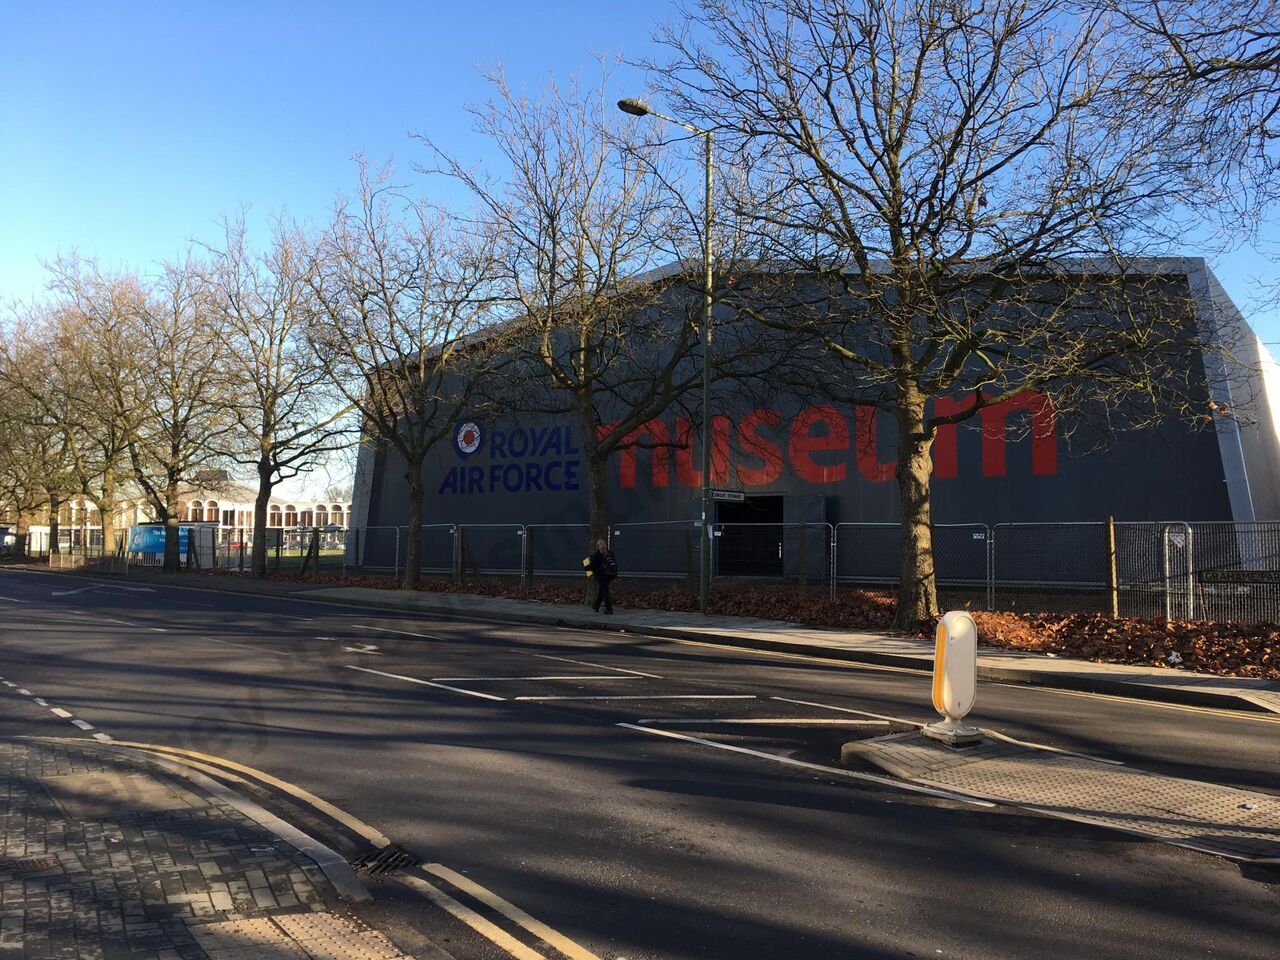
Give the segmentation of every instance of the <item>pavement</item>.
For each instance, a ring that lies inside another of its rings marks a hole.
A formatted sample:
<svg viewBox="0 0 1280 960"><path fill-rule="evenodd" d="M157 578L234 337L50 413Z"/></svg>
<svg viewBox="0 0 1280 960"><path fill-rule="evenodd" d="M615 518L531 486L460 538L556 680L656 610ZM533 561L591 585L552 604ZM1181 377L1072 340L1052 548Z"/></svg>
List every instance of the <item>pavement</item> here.
<svg viewBox="0 0 1280 960"><path fill-rule="evenodd" d="M790 622L666 611L617 608L614 616L593 613L586 605L561 605L458 593L409 592L359 587L331 587L221 575L171 575L135 567L128 576L135 581L195 584L209 589L328 600L339 603L497 621L622 632L824 657L851 662L886 665L931 672L935 652L931 640L859 631L810 628ZM1280 713L1280 681L1217 676L1178 669L1102 663L980 645L977 669L978 678L1116 695L1141 700Z"/></svg>
<svg viewBox="0 0 1280 960"><path fill-rule="evenodd" d="M385 937L348 914L351 899L369 899L368 890L336 853L323 866L309 854L322 846L286 828L259 806L234 797L208 778L138 751L115 747L108 742L62 738L24 738L0 741L5 790L0 800L3 858L0 862L0 957L84 960L236 960L366 958L373 960L413 960Z"/></svg>

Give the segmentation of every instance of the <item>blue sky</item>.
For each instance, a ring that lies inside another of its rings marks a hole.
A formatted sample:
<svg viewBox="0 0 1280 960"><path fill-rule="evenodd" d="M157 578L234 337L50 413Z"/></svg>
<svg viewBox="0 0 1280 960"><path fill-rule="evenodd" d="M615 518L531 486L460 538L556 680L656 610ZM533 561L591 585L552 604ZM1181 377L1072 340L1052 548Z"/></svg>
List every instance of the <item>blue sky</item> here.
<svg viewBox="0 0 1280 960"><path fill-rule="evenodd" d="M181 253L189 240L216 240L218 217L251 206L251 225L278 211L322 221L338 190L354 183L353 155L362 151L374 162L395 158L404 174L426 151L406 137L409 131L428 132L448 149L476 159L484 153L463 106L488 94L479 70L502 63L513 86L536 90L547 78L591 71L595 52L641 57L650 51L651 28L673 14L669 0L499 0L343 3L224 0L218 3L37 0L0 0L0 302L37 295L45 278L38 261L75 248L110 265L147 266ZM1258 276L1276 283L1277 266L1245 245L1211 257L1222 281L1266 341L1280 341L1280 310L1252 309ZM643 77L625 68L616 77L619 95L642 89ZM1185 254L1211 254L1206 238L1188 238ZM436 180L430 190L449 191L448 183Z"/></svg>

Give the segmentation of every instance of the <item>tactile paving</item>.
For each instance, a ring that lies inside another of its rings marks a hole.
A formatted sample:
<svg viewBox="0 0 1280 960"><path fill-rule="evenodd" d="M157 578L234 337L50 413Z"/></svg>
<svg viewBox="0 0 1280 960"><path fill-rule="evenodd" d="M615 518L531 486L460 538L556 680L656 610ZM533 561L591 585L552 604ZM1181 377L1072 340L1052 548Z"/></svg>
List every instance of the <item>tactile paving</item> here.
<svg viewBox="0 0 1280 960"><path fill-rule="evenodd" d="M846 745L846 750L905 780L980 798L1001 801L1056 817L1090 823L1236 859L1251 860L1280 860L1280 797L1203 782L1168 777L1097 760L989 737L972 747L954 748L911 732Z"/></svg>

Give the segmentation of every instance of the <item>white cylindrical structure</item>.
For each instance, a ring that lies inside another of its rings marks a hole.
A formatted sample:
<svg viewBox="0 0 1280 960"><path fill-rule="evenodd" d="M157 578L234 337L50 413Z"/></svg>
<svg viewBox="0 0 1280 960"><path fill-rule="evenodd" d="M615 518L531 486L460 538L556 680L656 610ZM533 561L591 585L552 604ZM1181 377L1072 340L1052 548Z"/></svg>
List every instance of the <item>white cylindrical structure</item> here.
<svg viewBox="0 0 1280 960"><path fill-rule="evenodd" d="M952 611L945 614L937 624L932 699L934 708L943 718L942 722L926 726L923 732L930 736L953 743L971 741L980 737L980 732L961 723L971 710L976 698L976 665L977 629L973 619L966 611Z"/></svg>

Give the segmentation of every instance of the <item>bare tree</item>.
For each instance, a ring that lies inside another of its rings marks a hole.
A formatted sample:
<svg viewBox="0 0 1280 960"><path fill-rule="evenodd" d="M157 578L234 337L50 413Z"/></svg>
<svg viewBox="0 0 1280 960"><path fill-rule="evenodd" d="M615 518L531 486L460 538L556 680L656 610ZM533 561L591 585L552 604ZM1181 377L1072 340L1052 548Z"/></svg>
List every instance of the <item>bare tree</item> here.
<svg viewBox="0 0 1280 960"><path fill-rule="evenodd" d="M228 405L235 428L224 435L223 451L229 459L254 468L257 482L252 539L252 574L266 576L268 509L274 486L311 469L331 453L350 442L351 428L346 419L352 405L343 401L306 335L318 309L310 281L315 265L298 230L277 222L270 250L257 257L247 246L243 221L225 224L225 242L211 253L210 290L218 313L228 386Z"/></svg>
<svg viewBox="0 0 1280 960"><path fill-rule="evenodd" d="M215 307L205 268L190 259L182 264L167 264L142 305L134 347L140 357L137 373L141 417L126 441L134 479L157 519L165 525L164 570L175 571L181 569L179 500L185 485L195 482L202 471L221 461L220 448L233 427L227 392L230 386L221 349L226 339L219 325L222 315Z"/></svg>
<svg viewBox="0 0 1280 960"><path fill-rule="evenodd" d="M479 379L462 366L482 348L470 346L471 338L481 330L489 312L490 252L484 245L474 245L452 228L445 217L400 197L385 172L373 177L362 163L359 196L341 206L318 245L308 277L320 311L309 337L334 385L358 411L369 439L394 451L403 462L408 492L408 531L403 588L413 589L419 583L424 502L423 469L425 458L436 445L450 436Z"/></svg>
<svg viewBox="0 0 1280 960"><path fill-rule="evenodd" d="M976 6L946 0L702 0L662 36L672 55L655 72L676 114L721 131L747 186L730 201L756 224L772 264L736 306L759 323L803 333L811 346L809 379L843 399L886 412L897 425L896 477L903 527L897 624L906 629L938 613L932 546L931 450L940 430L1035 388L1055 410L1123 407L1128 417L1165 415L1170 406L1197 402L1186 371L1197 340L1186 299L1170 279L1153 275L1132 258L1153 248L1150 229L1183 196L1185 165L1163 149L1167 127L1124 98L1123 68L1104 41L1104 17L1058 1L996 0Z"/></svg>
<svg viewBox="0 0 1280 960"><path fill-rule="evenodd" d="M511 414L569 415L577 421L586 465L591 541L609 535L608 466L610 456L629 447L663 442L639 430L685 396L700 375L695 356L702 303L697 270L678 268L682 249L695 248L698 242L680 205L660 125L622 116L608 92L607 70L596 88L586 90L575 82L563 91L552 84L537 101L511 91L500 72L492 76L495 98L471 110L477 127L500 159L502 176L471 168L424 136L436 159L429 169L458 179L477 200L482 229L496 237L502 289L512 321L501 376L495 378Z"/></svg>

